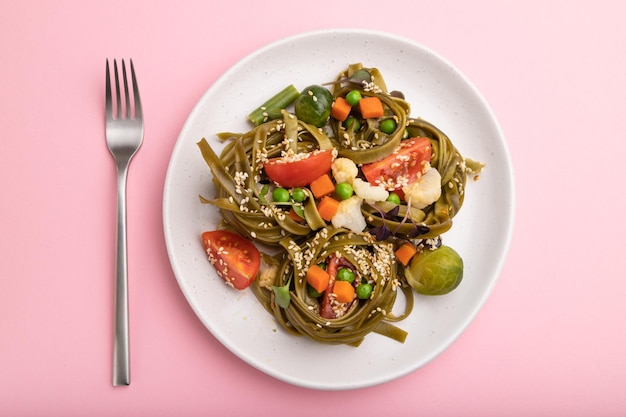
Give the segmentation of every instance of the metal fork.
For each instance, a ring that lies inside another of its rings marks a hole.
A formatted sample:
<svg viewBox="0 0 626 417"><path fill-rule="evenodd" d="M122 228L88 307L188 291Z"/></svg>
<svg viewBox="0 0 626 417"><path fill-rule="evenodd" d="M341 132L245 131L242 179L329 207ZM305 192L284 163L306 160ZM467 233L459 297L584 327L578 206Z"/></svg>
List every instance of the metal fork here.
<svg viewBox="0 0 626 417"><path fill-rule="evenodd" d="M116 163L117 175L117 227L115 297L115 309L113 363L113 386L130 385L129 341L128 332L128 290L127 257L126 202L126 183L129 164L133 156L139 148L143 140L144 131L142 110L137 82L132 59L130 61L130 66L132 89L132 105L129 90L125 61L122 59L123 94L121 94L117 63L115 59L113 63L115 88L115 97L112 97L111 77L109 67L109 59L106 63L105 112L105 129L107 145ZM122 105L122 95L125 99Z"/></svg>

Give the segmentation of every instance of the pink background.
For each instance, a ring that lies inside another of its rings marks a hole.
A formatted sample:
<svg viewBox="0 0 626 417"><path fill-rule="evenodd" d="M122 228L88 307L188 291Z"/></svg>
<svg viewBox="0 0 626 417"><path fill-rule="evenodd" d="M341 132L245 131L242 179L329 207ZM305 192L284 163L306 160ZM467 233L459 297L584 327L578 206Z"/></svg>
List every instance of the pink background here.
<svg viewBox="0 0 626 417"><path fill-rule="evenodd" d="M108 416L287 415L317 416L337 412L357 415L434 416L611 416L626 415L626 276L626 228L622 166L626 149L623 123L626 115L626 11L619 1L402 1L316 2L196 1L25 1L0 4L0 126L3 140L0 159L0 416ZM227 68L257 48L287 36L313 30L348 27L382 30L414 40L440 53L468 76L489 102L505 134L516 172L516 220L509 255L494 291L472 324L448 350L424 367L401 379L357 391L327 392L291 386L255 370L225 349L200 323L185 300L170 269L163 236L161 207L164 178L170 154L187 116L200 96ZM132 57L137 68L147 125L144 145L133 162L128 183L132 385L118 388L111 387L112 318L115 203L114 165L105 145L103 127L104 58Z"/></svg>

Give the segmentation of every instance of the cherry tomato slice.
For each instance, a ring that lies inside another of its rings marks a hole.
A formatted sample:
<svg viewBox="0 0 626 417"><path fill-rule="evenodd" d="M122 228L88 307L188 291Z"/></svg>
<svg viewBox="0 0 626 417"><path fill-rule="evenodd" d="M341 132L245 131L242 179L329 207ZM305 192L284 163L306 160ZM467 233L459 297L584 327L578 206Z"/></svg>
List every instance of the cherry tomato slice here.
<svg viewBox="0 0 626 417"><path fill-rule="evenodd" d="M218 275L224 279L226 283L239 290L247 288L256 277L259 271L261 255L259 251L253 243L249 240L236 233L224 230L216 230L202 233L202 241L209 260L216 270Z"/></svg>
<svg viewBox="0 0 626 417"><path fill-rule="evenodd" d="M402 141L400 145L396 151L390 155L378 161L363 165L361 169L368 182L377 185L384 185L387 190L394 191L401 189L403 186L413 182L420 177L425 164L431 161L432 153L432 147L428 138L422 137L417 137Z"/></svg>
<svg viewBox="0 0 626 417"><path fill-rule="evenodd" d="M308 185L316 179L329 172L334 158L334 154L332 150L317 150L308 153L298 154L298 157L287 157L273 158L267 161L264 165L264 169L266 174L272 181L280 186L287 188L301 187Z"/></svg>

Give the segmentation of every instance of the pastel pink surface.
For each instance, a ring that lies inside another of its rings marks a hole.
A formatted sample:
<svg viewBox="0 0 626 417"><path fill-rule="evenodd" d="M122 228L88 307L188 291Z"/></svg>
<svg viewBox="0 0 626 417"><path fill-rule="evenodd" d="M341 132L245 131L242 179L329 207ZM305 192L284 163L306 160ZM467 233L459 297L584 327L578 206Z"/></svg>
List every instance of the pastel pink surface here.
<svg viewBox="0 0 626 417"><path fill-rule="evenodd" d="M300 415L319 415L317 406L352 399L351 410L364 416L383 413L393 407L395 415L593 415L606 416L626 413L626 402L620 388L626 383L624 282L626 234L625 203L619 182L624 151L620 120L626 104L626 59L620 52L626 42L626 33L619 29L624 11L620 2L585 3L525 2L514 5L494 1L388 4L389 19L347 18L355 9L324 0L312 6L281 1L266 9L253 2L64 2L63 7L39 0L0 5L0 50L4 58L0 80L0 124L4 138L0 161L1 217L0 314L0 415L41 415L280 415L297 409ZM516 171L516 227L507 262L493 293L472 324L451 347L424 368L389 383L348 393L311 390L288 385L253 369L224 348L198 320L179 289L168 262L162 226L163 185L170 154L188 114L205 90L230 66L258 48L283 37L311 30L343 27L347 25L397 34L425 45L449 59L481 90L501 123ZM111 387L112 318L115 203L114 167L104 141L104 58L132 57L137 67L146 122L146 138L130 169L128 185L132 384L123 388ZM380 2L362 1L358 9L379 8Z"/></svg>

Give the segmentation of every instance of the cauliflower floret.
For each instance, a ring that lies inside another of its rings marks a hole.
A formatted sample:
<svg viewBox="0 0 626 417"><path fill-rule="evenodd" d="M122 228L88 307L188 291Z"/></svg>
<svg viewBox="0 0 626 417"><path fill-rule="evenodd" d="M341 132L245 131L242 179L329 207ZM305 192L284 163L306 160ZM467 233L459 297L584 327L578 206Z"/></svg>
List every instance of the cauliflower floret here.
<svg viewBox="0 0 626 417"><path fill-rule="evenodd" d="M405 195L405 200L410 202L413 207L418 209L422 209L433 203L439 199L442 193L441 180L441 174L434 168L430 168L426 173L420 176L420 178L404 187L402 189Z"/></svg>
<svg viewBox="0 0 626 417"><path fill-rule="evenodd" d="M364 200L371 202L384 201L389 197L389 193L383 185L373 185L370 183L359 178L355 178L352 184L355 194Z"/></svg>
<svg viewBox="0 0 626 417"><path fill-rule="evenodd" d="M278 274L279 270L280 263L275 257L262 253L261 256L258 276L256 277L257 281L260 286L271 290L271 286L274 284L274 280Z"/></svg>
<svg viewBox="0 0 626 417"><path fill-rule="evenodd" d="M259 283L260 286L265 288L270 289L274 282L274 278L278 273L278 265L265 262L265 259L262 259L261 265L258 277Z"/></svg>
<svg viewBox="0 0 626 417"><path fill-rule="evenodd" d="M332 217L331 221L334 227L338 228L343 227L357 233L366 229L366 221L361 211L362 199L357 196L353 196L348 199L344 200L339 203L339 207L337 213Z"/></svg>
<svg viewBox="0 0 626 417"><path fill-rule="evenodd" d="M333 177L337 183L345 182L351 184L358 174L358 169L355 163L351 159L347 158L336 158L331 165Z"/></svg>

